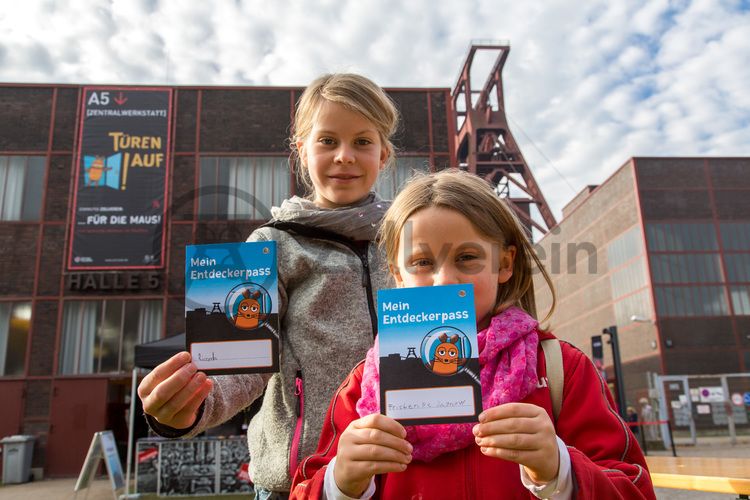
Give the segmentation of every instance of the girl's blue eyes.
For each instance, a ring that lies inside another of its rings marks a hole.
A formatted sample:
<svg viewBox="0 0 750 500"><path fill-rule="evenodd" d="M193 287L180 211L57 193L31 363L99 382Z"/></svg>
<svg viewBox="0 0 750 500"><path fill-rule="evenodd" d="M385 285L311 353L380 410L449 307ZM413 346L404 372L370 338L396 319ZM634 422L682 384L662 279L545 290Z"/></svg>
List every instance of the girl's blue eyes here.
<svg viewBox="0 0 750 500"><path fill-rule="evenodd" d="M334 139L329 137L325 137L318 139L318 142L325 145L334 145L338 142ZM370 139L362 138L355 140L355 144L361 146L366 146L374 143Z"/></svg>
<svg viewBox="0 0 750 500"><path fill-rule="evenodd" d="M412 262L411 265L413 267L427 267L432 266L432 261L428 259L419 259ZM464 254L456 257L456 261L460 263L470 261L479 258L475 255L471 254Z"/></svg>

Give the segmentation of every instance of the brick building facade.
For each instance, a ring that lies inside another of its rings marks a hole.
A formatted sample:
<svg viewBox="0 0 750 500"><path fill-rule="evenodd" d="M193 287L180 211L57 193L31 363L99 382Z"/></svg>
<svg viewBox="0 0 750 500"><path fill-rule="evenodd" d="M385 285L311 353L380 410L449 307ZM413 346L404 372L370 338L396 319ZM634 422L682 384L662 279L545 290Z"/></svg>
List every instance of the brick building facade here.
<svg viewBox="0 0 750 500"><path fill-rule="evenodd" d="M603 328L617 325L627 402L635 407L639 398L649 396L647 374L684 375L740 373L750 372L750 177L750 158L631 158L600 186L588 186L563 209L563 220L537 244L541 258L551 272L559 302L550 324L557 336L573 343L591 355L591 336L601 334ZM549 308L551 297L539 276L534 277L540 315ZM731 393L750 391L747 378L735 380ZM611 382L613 378L611 351L605 343L604 360ZM747 409L740 404L735 411L745 413Z"/></svg>
<svg viewBox="0 0 750 500"><path fill-rule="evenodd" d="M77 474L94 431L112 428L120 442L126 440L126 412L133 361L132 345L184 332L184 248L186 244L244 240L264 220L262 209L236 204L226 190L226 171L249 173L267 180L248 189L270 205L302 190L288 166L288 139L294 107L302 88L172 87L171 147L167 178L164 266L155 270L71 271L67 266L83 87L68 85L1 85L0 90L0 249L0 394L4 407L0 415L0 436L22 433L37 436L33 464L52 476ZM394 168L382 175L377 189L387 198L412 170L441 169L454 164L450 90L445 88L389 89L403 119L395 140L399 158Z"/></svg>

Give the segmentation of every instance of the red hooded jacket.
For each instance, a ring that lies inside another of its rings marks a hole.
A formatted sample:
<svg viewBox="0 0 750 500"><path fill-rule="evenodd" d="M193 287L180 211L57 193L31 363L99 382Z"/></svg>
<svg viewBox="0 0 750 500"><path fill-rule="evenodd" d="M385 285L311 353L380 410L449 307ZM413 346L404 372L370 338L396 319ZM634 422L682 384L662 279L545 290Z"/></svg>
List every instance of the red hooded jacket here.
<svg viewBox="0 0 750 500"><path fill-rule="evenodd" d="M570 456L575 499L654 499L655 495L643 455L632 433L618 415L610 393L588 358L572 345L561 342L564 377L563 404L555 425L557 434L567 445ZM442 455L429 463L413 462L402 473L391 473L376 477L376 498L391 499L529 499L537 498L520 482L519 464L483 455L473 443L467 448ZM360 397L363 362L356 366L335 394L328 411L316 454L306 458L297 469L290 497L294 499L322 498L325 468L336 453L339 437L351 421L359 418L355 406ZM547 384L544 354L539 346L537 370L539 380L538 387L522 401L543 407L553 420L551 397ZM540 333L540 340L554 337L547 333Z"/></svg>

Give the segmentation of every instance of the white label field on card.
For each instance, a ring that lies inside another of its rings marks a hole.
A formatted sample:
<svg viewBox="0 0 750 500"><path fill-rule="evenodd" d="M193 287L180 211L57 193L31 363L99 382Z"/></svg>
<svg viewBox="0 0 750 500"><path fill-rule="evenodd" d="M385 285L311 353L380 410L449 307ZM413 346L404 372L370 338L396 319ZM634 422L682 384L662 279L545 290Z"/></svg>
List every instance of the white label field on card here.
<svg viewBox="0 0 750 500"><path fill-rule="evenodd" d="M455 387L444 387L416 389L389 390L385 392L385 401L386 415L395 419L412 419L469 416L473 415L475 411L474 395L472 386L459 386Z"/></svg>
<svg viewBox="0 0 750 500"><path fill-rule="evenodd" d="M194 362L199 370L243 368L265 367L273 365L271 340L263 339L261 340L208 342L195 342L191 344L191 354Z"/></svg>

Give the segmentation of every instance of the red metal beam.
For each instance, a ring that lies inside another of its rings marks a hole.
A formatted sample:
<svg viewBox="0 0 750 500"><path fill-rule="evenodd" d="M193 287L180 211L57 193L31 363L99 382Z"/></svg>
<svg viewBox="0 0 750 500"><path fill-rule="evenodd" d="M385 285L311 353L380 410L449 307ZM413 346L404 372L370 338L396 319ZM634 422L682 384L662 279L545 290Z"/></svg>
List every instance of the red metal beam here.
<svg viewBox="0 0 750 500"><path fill-rule="evenodd" d="M455 123L463 116L464 122L456 128L454 136L454 147L457 165L463 164L468 171L482 176L492 183L497 184L506 180L511 182L529 197L520 204L532 203L536 205L546 227L531 219L520 207L516 207L516 200L507 200L528 226L537 227L543 234L556 224L556 220L510 130L504 108L504 96L502 80L502 71L511 47L506 43L479 43L471 45L453 90L452 99ZM472 89L471 72L476 53L481 50L498 53L481 90ZM497 109L493 108L490 100L493 89L497 100ZM466 111L458 111L458 101L462 97ZM520 174L524 183L510 176L513 172ZM472 98L478 94L476 102L472 104Z"/></svg>

